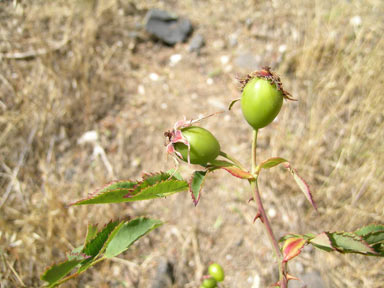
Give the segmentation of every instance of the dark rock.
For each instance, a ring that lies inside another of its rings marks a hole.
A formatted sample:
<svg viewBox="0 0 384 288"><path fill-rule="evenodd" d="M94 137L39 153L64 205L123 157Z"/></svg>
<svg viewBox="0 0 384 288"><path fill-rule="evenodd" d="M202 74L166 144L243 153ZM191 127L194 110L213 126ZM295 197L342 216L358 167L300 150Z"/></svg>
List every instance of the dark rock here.
<svg viewBox="0 0 384 288"><path fill-rule="evenodd" d="M196 34L191 40L190 42L189 49L190 52L199 52L201 48L205 45L205 40L203 35L201 34Z"/></svg>
<svg viewBox="0 0 384 288"><path fill-rule="evenodd" d="M168 45L174 45L177 43L185 41L192 31L192 25L189 19L179 17L166 11L156 9L152 9L147 12L146 16L145 25L145 30L150 34L156 38L162 41Z"/></svg>
<svg viewBox="0 0 384 288"><path fill-rule="evenodd" d="M167 259L163 258L161 258L158 262L157 271L155 277L152 282L151 287L152 288L171 288L174 282L174 280L173 265Z"/></svg>

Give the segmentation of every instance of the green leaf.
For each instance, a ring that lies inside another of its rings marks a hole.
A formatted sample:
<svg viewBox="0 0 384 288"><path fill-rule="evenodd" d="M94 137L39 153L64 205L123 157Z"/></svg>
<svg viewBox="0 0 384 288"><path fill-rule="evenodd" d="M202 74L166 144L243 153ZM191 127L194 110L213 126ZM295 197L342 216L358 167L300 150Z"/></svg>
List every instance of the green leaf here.
<svg viewBox="0 0 384 288"><path fill-rule="evenodd" d="M362 237L368 244L372 245L376 245L376 244L384 242L384 231L377 231L368 234Z"/></svg>
<svg viewBox="0 0 384 288"><path fill-rule="evenodd" d="M357 235L361 236L365 236L373 232L384 231L384 225L378 224L371 224L360 228L354 232Z"/></svg>
<svg viewBox="0 0 384 288"><path fill-rule="evenodd" d="M372 246L372 247L375 251L377 253L377 257L378 256L384 257L384 243L378 243L373 245Z"/></svg>
<svg viewBox="0 0 384 288"><path fill-rule="evenodd" d="M372 225L365 226L353 232L357 235L361 236L368 244L373 245L384 241L384 225L376 224L370 224Z"/></svg>
<svg viewBox="0 0 384 288"><path fill-rule="evenodd" d="M146 218L138 218L123 224L108 242L104 255L108 258L116 256L128 249L130 245L143 236L147 233L158 227L162 225L162 222L158 220Z"/></svg>
<svg viewBox="0 0 384 288"><path fill-rule="evenodd" d="M82 252L84 245L82 245L80 246L75 248L69 253L67 253L67 259L70 260L78 259L79 260L83 260L87 258L88 256L82 253Z"/></svg>
<svg viewBox="0 0 384 288"><path fill-rule="evenodd" d="M260 173L258 172L262 169L269 169L278 165L285 162L289 162L286 159L278 157L274 157L266 160L259 164L256 168L256 173Z"/></svg>
<svg viewBox="0 0 384 288"><path fill-rule="evenodd" d="M100 204L129 202L159 198L168 196L172 194L188 190L188 185L187 181L179 180L179 176L177 173L173 175L166 172L154 174L144 174L142 181L137 182L127 181L121 181L112 183L85 198L72 204L73 205Z"/></svg>
<svg viewBox="0 0 384 288"><path fill-rule="evenodd" d="M193 201L195 206L197 205L200 199L202 187L204 182L207 171L194 171L194 172L191 179L189 183L189 190L191 194L192 198Z"/></svg>
<svg viewBox="0 0 384 288"><path fill-rule="evenodd" d="M178 180L183 180L183 178L181 174L175 169L171 169L166 172L166 173L170 175L171 175Z"/></svg>
<svg viewBox="0 0 384 288"><path fill-rule="evenodd" d="M41 280L45 281L49 283L48 287L52 287L56 286L55 284L73 270L82 260L83 259L75 259L71 260L68 260L48 268L41 277Z"/></svg>
<svg viewBox="0 0 384 288"><path fill-rule="evenodd" d="M100 250L101 250L108 239L109 236L115 228L117 226L122 222L118 221L111 221L90 241L86 244L82 252L83 253L92 258L93 258L99 254Z"/></svg>
<svg viewBox="0 0 384 288"><path fill-rule="evenodd" d="M234 166L234 164L230 162L223 160L213 160L212 162L211 160L211 165L208 167L211 171L215 169L218 169L226 167Z"/></svg>
<svg viewBox="0 0 384 288"><path fill-rule="evenodd" d="M332 233L328 232L325 234L327 234L329 238L332 243L332 246L340 252L347 253L371 254L376 254L376 253L373 248L368 245L362 238L358 236L353 233L340 232L336 232Z"/></svg>
<svg viewBox="0 0 384 288"><path fill-rule="evenodd" d="M335 250L333 246L329 237L326 232L323 232L315 237L308 242L317 248L320 249L321 249L325 251L330 252Z"/></svg>
<svg viewBox="0 0 384 288"><path fill-rule="evenodd" d="M94 239L97 234L97 225L95 225L89 224L88 226L87 233L85 241L85 245L93 239Z"/></svg>

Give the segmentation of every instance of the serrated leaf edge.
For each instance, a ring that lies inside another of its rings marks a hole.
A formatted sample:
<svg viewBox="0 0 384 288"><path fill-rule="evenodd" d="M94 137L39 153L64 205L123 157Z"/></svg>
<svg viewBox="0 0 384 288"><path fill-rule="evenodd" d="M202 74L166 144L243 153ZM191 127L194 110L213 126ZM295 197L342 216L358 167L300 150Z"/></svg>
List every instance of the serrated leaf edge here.
<svg viewBox="0 0 384 288"><path fill-rule="evenodd" d="M305 186L306 188L306 192L302 191L315 210L317 211L317 205L313 198L312 193L309 186L305 180L298 174L296 169L291 166L289 162L283 166L285 166L287 168L294 178L296 177L294 176L298 177ZM295 182L297 182L296 180L295 178ZM300 189L300 185L298 185L299 187ZM301 188L300 190L302 190Z"/></svg>
<svg viewBox="0 0 384 288"><path fill-rule="evenodd" d="M229 173L235 177L242 179L253 180L255 179L254 175L253 175L249 172L242 169L236 166L231 166L229 167L224 167L220 168L223 169L227 171ZM232 167L232 169L234 168L239 170L240 172L240 173L237 173L231 170ZM247 176L241 176L241 173L243 173L245 175L249 175Z"/></svg>
<svg viewBox="0 0 384 288"><path fill-rule="evenodd" d="M70 260L67 257L67 259L58 263L55 263L47 267L44 272L40 277L41 280L50 283L46 286L52 287L52 285L56 283L60 280L64 278L65 278L65 276L69 274L72 270L76 268L76 266L80 264L83 260L77 259L78 260L74 259ZM53 269L54 266L59 266L69 261L79 261L79 263L75 266L65 275L57 281L51 283L48 281L43 279L43 278L49 270Z"/></svg>
<svg viewBox="0 0 384 288"><path fill-rule="evenodd" d="M204 184L206 177L209 172L209 170L205 170L207 171L194 171L194 172L190 178L188 182L189 191L191 195L194 204L196 207L201 197L201 194L202 188ZM192 184L194 177L195 172L205 172L205 174L201 183L198 195L198 199L196 199L193 193L192 188Z"/></svg>
<svg viewBox="0 0 384 288"><path fill-rule="evenodd" d="M100 249L98 253L94 256L89 255L84 252L89 245L91 245L92 241L94 241L99 234L100 233L109 225L114 222L116 222L117 223L115 227L107 234L107 240L109 236L112 233L116 227L120 225L121 220L117 219L118 220L112 220L112 219L107 223L99 230L98 231L94 238L85 245L84 246L81 252L88 256L90 257L88 258L92 258L96 259L99 254L99 253L102 248Z"/></svg>
<svg viewBox="0 0 384 288"><path fill-rule="evenodd" d="M353 232L325 232L330 240L331 243L333 248L339 252L342 253L354 253L366 255L367 253L371 253L375 255L379 254L361 237ZM331 238L330 238L329 234L334 234L341 235L345 237L352 238L352 239L361 243L367 248L372 251L366 252L360 252L352 251L348 250L338 249L338 247L335 247L333 243Z"/></svg>
<svg viewBox="0 0 384 288"><path fill-rule="evenodd" d="M162 181L157 182L152 185L149 185L135 194L130 194L130 193L135 191L140 185L138 184L132 188L127 189L125 188L110 190L97 194L92 194L90 198L89 195L87 198L81 199L69 205L74 206L79 205L83 205L82 202L83 202L94 199L101 196L102 195L109 193L120 191L125 191L128 193L122 197L125 198L131 198L137 196L145 191L150 188L161 183L166 182L185 182L187 185L187 181L183 180L171 179L173 180L167 179ZM109 203L104 203L107 204L111 204L115 202L111 202ZM125 202L131 202L129 201L122 201L122 203Z"/></svg>

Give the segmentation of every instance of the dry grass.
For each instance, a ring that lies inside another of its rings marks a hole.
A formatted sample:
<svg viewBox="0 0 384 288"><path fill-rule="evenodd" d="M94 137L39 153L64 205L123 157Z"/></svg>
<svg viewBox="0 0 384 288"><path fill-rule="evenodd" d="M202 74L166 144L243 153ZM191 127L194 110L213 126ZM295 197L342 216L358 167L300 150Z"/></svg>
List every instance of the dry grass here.
<svg viewBox="0 0 384 288"><path fill-rule="evenodd" d="M101 264L67 285L71 287L148 287L159 256L167 257L175 263L178 287L196 287L207 263L214 260L223 264L227 274L226 287L250 287L249 277L260 276L262 288L272 281L274 271L269 246L260 225L250 225L256 209L246 203L249 196L246 184L219 172L208 182L201 202L196 209L186 193L165 200L119 205L66 208L66 204L85 195L110 180L139 177L142 171L164 170L173 164L165 161L162 132L184 115L189 118L215 111L239 96L235 76L249 71L235 65L236 56L247 51L262 58L260 65L271 64L281 75L286 87L299 101L285 105L276 123L260 132L260 159L278 155L290 159L311 185L320 208L319 215L313 213L287 175L278 169L262 177L262 191L267 205L278 212L272 220L278 233L335 230L352 230L367 223L383 221L384 207L383 186L384 176L384 103L383 99L384 77L383 3L379 0L363 1L198 1L137 1L74 1L37 1L18 4L3 1L0 5L0 224L0 287L40 286L39 276L47 265L63 260L67 251L81 243L87 223L106 223L109 219L124 216L148 215L165 220L168 224L141 241L119 259ZM296 273L318 270L329 287L381 287L384 280L382 259L351 255L343 256L306 249L290 268ZM207 45L199 56L187 52L187 43L171 48L152 42L139 27L147 9L153 7L165 8L189 16L199 32L205 35ZM249 130L236 106L234 112L217 121L213 119L204 123L221 141L225 151L237 155L245 162L250 149ZM92 157L93 144L78 144L77 140L89 130L96 130L112 169L99 157ZM168 66L169 56L180 53L184 59L174 67ZM226 45L230 33L238 33L238 45L233 48ZM149 73L158 73L159 81L150 81ZM229 56L229 64L222 65L220 56ZM210 76L213 80L213 86L206 83ZM279 51L285 44L286 52Z"/></svg>

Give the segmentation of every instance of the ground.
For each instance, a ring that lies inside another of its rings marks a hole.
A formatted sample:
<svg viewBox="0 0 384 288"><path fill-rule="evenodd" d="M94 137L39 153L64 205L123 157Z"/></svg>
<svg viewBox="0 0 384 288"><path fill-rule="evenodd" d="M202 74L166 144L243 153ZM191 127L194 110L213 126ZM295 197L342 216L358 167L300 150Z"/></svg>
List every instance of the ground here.
<svg viewBox="0 0 384 288"><path fill-rule="evenodd" d="M138 242L120 257L99 264L79 277L66 283L64 287L151 287L160 260L166 258L175 266L175 287L198 287L209 263L215 260L225 268L226 279L221 287L266 287L276 280L276 265L270 245L260 223L253 223L256 210L254 203L248 203L250 192L246 182L234 178L224 171L216 172L207 179L199 205L195 207L188 193L181 193L164 199L119 205L98 205L67 208L67 204L83 197L111 180L140 178L143 172L166 170L175 166L172 158L166 156L163 132L172 128L176 120L194 118L225 109L232 100L240 97L238 78L267 64L281 76L285 88L299 101L285 102L276 122L259 132L258 159L279 156L289 159L310 185L319 208L319 213L313 211L284 168L276 168L260 176L262 197L277 237L292 232L300 233L344 230L350 231L369 223L383 223L384 196L382 184L384 179L384 103L382 98L384 57L383 23L384 4L381 0L355 1L214 1L118 1L16 1L0 1L0 253L0 287L37 287L43 284L39 277L47 266L64 260L68 251L81 244L85 236L87 224L99 223L100 227L113 218L144 215L162 220L167 223ZM381 287L384 280L383 259L323 252L306 247L290 266L291 275L318 280L310 287ZM143 29L144 14L151 8L165 9L190 19L194 27L193 35L202 34L206 43L199 53L189 51L189 41L170 47L152 39ZM223 150L233 155L249 166L251 129L243 119L238 103L231 111L205 120L201 125L210 130L219 140ZM98 140L84 142L84 133L91 132ZM181 173L187 177L193 169L181 164ZM169 59L181 59L176 63Z"/></svg>

